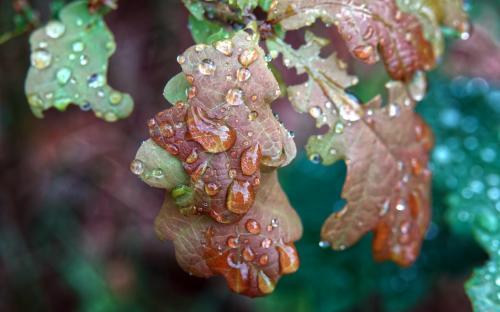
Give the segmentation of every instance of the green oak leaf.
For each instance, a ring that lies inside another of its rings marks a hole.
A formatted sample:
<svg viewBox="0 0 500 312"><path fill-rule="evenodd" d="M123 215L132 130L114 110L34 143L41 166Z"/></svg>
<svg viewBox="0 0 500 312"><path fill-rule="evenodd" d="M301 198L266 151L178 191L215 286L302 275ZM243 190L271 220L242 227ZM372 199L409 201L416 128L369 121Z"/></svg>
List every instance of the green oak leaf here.
<svg viewBox="0 0 500 312"><path fill-rule="evenodd" d="M102 15L89 13L86 1L78 1L65 6L61 11L59 20L53 20L43 27L35 31L30 37L31 53L31 63L25 84L25 90L32 112L39 118L43 117L43 111L53 107L63 112L70 103L80 106L81 110L93 110L96 116L111 122L128 116L133 108L133 101L130 96L113 89L107 83L108 58L114 53L116 45L112 34L104 23Z"/></svg>
<svg viewBox="0 0 500 312"><path fill-rule="evenodd" d="M173 104L177 103L179 101L187 101L187 96L186 91L190 86L186 78L184 73L179 73L170 79L166 85L163 94L166 100Z"/></svg>
<svg viewBox="0 0 500 312"><path fill-rule="evenodd" d="M188 20L189 24L189 28L191 32L193 39L196 43L201 43L208 44L224 39L229 38L232 34L223 27L220 23L212 21L207 20L202 17L202 19L199 19L195 16L191 15Z"/></svg>

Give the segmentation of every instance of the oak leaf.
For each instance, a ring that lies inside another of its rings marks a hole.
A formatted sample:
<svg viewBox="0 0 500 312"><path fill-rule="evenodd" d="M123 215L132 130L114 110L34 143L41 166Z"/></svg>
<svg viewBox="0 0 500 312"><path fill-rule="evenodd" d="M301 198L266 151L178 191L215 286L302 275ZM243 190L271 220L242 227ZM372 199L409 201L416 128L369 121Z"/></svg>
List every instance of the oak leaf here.
<svg viewBox="0 0 500 312"><path fill-rule="evenodd" d="M310 25L317 19L321 19L324 23L336 25L352 54L358 59L369 64L375 63L381 56L392 79L410 81L415 72L421 70L428 70L434 66L435 60L432 45L425 38L421 27L417 18L400 10L394 0L274 0L268 19L273 23L280 23L285 30L294 30Z"/></svg>
<svg viewBox="0 0 500 312"><path fill-rule="evenodd" d="M299 265L299 258L293 242L301 237L302 229L299 217L291 207L277 179L277 174L274 169L271 173L262 173L261 191L257 194L254 206L239 222L228 225L223 225L204 215L194 216L185 216L181 214L171 197L167 195L162 209L155 222L157 235L163 240L170 240L174 242L177 261L183 269L193 275L200 277L209 277L215 275L221 275L225 277L229 286L233 291L252 297L266 295L273 291L281 275L295 272Z"/></svg>
<svg viewBox="0 0 500 312"><path fill-rule="evenodd" d="M295 157L296 150L292 137L274 116L269 104L279 96L279 86L264 60L264 51L258 46L256 36L241 30L233 38L216 42L212 45L199 44L190 48L178 58L187 80L192 86L188 89L188 102L178 102L173 107L161 112L149 121L150 135L155 142L180 160L190 177L188 187L194 192L194 201L187 207L183 207L183 212L187 214L205 213L221 223L232 223L238 221L252 207L260 182L260 166L276 168L287 164Z"/></svg>
<svg viewBox="0 0 500 312"><path fill-rule="evenodd" d="M382 107L382 101L379 96L363 106L343 89L356 83L356 79L346 73L342 62L333 55L323 60L319 55L320 48L326 43L322 40L307 32L305 45L296 51L279 39L269 42L269 48L282 53L286 64L308 74L310 79L301 85L289 87L289 96L292 103L299 112L309 112L317 121L318 127L326 124L330 129L327 134L311 137L306 148L313 160L323 160L323 164L331 164L344 159L347 166L347 175L342 194L347 203L343 209L331 215L322 227L322 239L330 243L332 248L341 250L355 243L361 236L370 231L376 232L373 247L375 258L380 260L391 259L403 266L411 264L417 257L429 221L430 173L427 167L428 153L433 144L430 130L414 111L415 98L420 98L425 86L422 75L407 86L399 82L389 82L387 86L389 93L389 104Z"/></svg>
<svg viewBox="0 0 500 312"><path fill-rule="evenodd" d="M43 117L43 111L53 107L62 111L71 103L78 105L82 110L93 110L96 116L111 122L128 116L133 108L133 101L130 96L113 89L107 83L108 58L114 53L116 46L113 36L107 27L101 14L97 13L91 14L87 7L87 1L76 1L66 6L61 10L60 20L51 20L43 27L35 31L30 38L31 50L31 64L25 84L25 90L32 112L38 117Z"/></svg>

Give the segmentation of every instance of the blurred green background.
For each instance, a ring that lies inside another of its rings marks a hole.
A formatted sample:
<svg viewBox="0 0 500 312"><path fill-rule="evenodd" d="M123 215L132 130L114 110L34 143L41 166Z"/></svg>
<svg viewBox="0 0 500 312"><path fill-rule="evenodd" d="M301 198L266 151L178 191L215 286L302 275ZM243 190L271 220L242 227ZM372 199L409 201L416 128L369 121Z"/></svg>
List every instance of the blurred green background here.
<svg viewBox="0 0 500 312"><path fill-rule="evenodd" d="M121 0L119 10L109 14L106 19L115 35L118 48L110 63L109 81L118 89L132 94L137 105L134 113L126 120L108 124L73 106L64 113L49 111L41 121L32 116L23 93L24 80L29 64L28 33L17 36L0 46L0 311L388 311L472 311L472 306L463 287L475 268L483 265L491 257L488 273L480 271L470 289L480 289L481 300L500 308L500 265L500 53L500 2L493 0L467 4L475 25L471 40L462 42L450 37L446 54L439 67L429 75L429 93L417 109L435 131L436 145L432 155L433 183L433 217L419 260L411 267L402 269L391 263L377 263L372 260L370 234L348 251L338 252L318 247L321 223L332 211L341 207L340 193L345 176L345 165L341 163L328 167L312 164L302 151L292 164L280 171L280 179L293 205L300 215L305 229L303 238L296 244L302 261L298 273L282 278L272 296L253 300L230 293L220 277L207 280L191 277L176 265L172 243L161 243L153 233L153 220L161 205L163 192L148 187L128 171L128 165L141 141L147 137L146 120L156 112L167 107L161 92L166 81L181 70L175 61L177 55L193 43L187 26L187 14L180 1L143 1ZM296 114L283 99L273 106L287 127L295 131L297 144L301 146L315 130L312 119ZM386 77L381 67L366 68L351 61L351 66L361 77L361 86L353 92L365 101L382 90ZM0 8L0 35L25 23L14 12L10 1L2 0ZM30 1L40 21L46 22L64 1ZM325 30L318 24L313 27L323 35L335 37L334 30ZM333 41L342 50L341 42Z"/></svg>

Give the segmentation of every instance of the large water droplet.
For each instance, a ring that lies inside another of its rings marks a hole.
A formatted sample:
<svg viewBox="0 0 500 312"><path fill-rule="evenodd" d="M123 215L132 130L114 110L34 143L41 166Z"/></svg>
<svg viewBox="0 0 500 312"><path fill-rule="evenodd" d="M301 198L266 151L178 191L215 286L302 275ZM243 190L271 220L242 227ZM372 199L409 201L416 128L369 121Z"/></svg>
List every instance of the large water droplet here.
<svg viewBox="0 0 500 312"><path fill-rule="evenodd" d="M137 175L141 175L144 171L145 167L143 162L142 161L138 159L134 159L131 163L130 165L130 169L133 174Z"/></svg>
<svg viewBox="0 0 500 312"><path fill-rule="evenodd" d="M100 74L94 73L87 78L87 83L90 88L98 88L104 86L104 85L106 82L104 75Z"/></svg>
<svg viewBox="0 0 500 312"><path fill-rule="evenodd" d="M258 276L258 287L260 291L264 294L268 294L273 292L275 287L275 285L273 281L262 271L259 271Z"/></svg>
<svg viewBox="0 0 500 312"><path fill-rule="evenodd" d="M60 22L56 21L51 21L46 25L45 30L45 32L47 36L51 38L56 39L60 37L64 34L66 28L65 25Z"/></svg>
<svg viewBox="0 0 500 312"><path fill-rule="evenodd" d="M237 71L236 76L238 81L240 82L244 82L251 78L251 71L246 68L239 68Z"/></svg>
<svg viewBox="0 0 500 312"><path fill-rule="evenodd" d="M72 50L75 52L82 52L85 48L85 44L81 41L75 41L72 45Z"/></svg>
<svg viewBox="0 0 500 312"><path fill-rule="evenodd" d="M285 245L277 247L279 253L280 273L283 274L289 274L293 273L297 271L299 266L299 258L296 250L293 245Z"/></svg>
<svg viewBox="0 0 500 312"><path fill-rule="evenodd" d="M220 41L216 41L214 45L216 49L217 50L223 54L227 56L231 56L232 55L233 47L232 42L229 40L224 40Z"/></svg>
<svg viewBox="0 0 500 312"><path fill-rule="evenodd" d="M228 150L233 146L236 139L236 134L235 130L224 124L222 122L210 119L201 108L191 106L186 120L191 137L205 148L208 152L215 153L223 152Z"/></svg>
<svg viewBox="0 0 500 312"><path fill-rule="evenodd" d="M233 213L242 214L246 213L250 209L254 202L255 197L255 193L251 184L247 181L243 182L243 181L234 180L231 184L229 188L226 203L227 209Z"/></svg>
<svg viewBox="0 0 500 312"><path fill-rule="evenodd" d="M252 219L248 219L246 223L245 222L245 227L247 231L248 232L255 235L260 234L261 229L260 225L256 220Z"/></svg>
<svg viewBox="0 0 500 312"><path fill-rule="evenodd" d="M241 156L240 163L242 171L243 174L248 176L252 175L256 172L259 167L262 154L260 145L257 143L243 152Z"/></svg>
<svg viewBox="0 0 500 312"><path fill-rule="evenodd" d="M254 49L245 49L240 55L238 59L241 65L245 67L247 67L249 66L257 60L258 56L258 52Z"/></svg>
<svg viewBox="0 0 500 312"><path fill-rule="evenodd" d="M36 49L31 55L31 64L36 68L40 70L47 68L51 64L52 60L52 55L47 50L43 49Z"/></svg>
<svg viewBox="0 0 500 312"><path fill-rule="evenodd" d="M214 61L210 59L203 59L198 66L198 69L201 74L209 76L214 74L216 70L216 66Z"/></svg>
<svg viewBox="0 0 500 312"><path fill-rule="evenodd" d="M227 103L230 105L234 105L235 106L244 104L243 96L243 92L241 89L237 88L231 88L227 93L225 98Z"/></svg>
<svg viewBox="0 0 500 312"><path fill-rule="evenodd" d="M56 74L56 78L59 84L61 85L65 85L69 80L72 74L70 69L66 67L63 67L57 71Z"/></svg>

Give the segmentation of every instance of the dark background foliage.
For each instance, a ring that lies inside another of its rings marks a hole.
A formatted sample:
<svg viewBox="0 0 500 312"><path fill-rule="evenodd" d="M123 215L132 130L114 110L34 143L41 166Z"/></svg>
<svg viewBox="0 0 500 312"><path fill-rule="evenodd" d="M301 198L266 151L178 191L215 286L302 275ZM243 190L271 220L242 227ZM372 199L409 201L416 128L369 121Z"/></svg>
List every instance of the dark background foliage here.
<svg viewBox="0 0 500 312"><path fill-rule="evenodd" d="M283 278L273 295L262 299L252 300L230 293L220 278L206 280L188 276L177 266L171 243L161 243L154 235L153 222L162 202L163 192L148 187L129 172L128 167L140 142L147 137L146 119L168 106L161 94L166 81L181 70L175 60L177 55L193 43L187 25L187 13L180 1L121 0L118 9L105 17L117 41L117 51L110 61L109 81L118 89L131 94L137 106L128 119L114 123L106 123L72 105L66 112L48 111L44 119L37 119L30 112L23 90L24 80L29 64L28 32L0 45L0 311L66 311L71 310L94 311L394 311L468 311L472 309L463 287L473 268L482 264L488 257L468 232L453 231L446 216L456 203L449 198L480 204L483 200L499 200L488 196L487 190L479 190L474 197L464 197L462 184L475 176L469 168L478 167L487 173L498 174L498 149L500 138L500 73L491 69L500 67L500 53L491 38L500 38L496 12L500 10L498 1L481 1L471 12L475 20L486 26L474 32L470 43L450 41L445 61L430 75L430 93L418 109L435 129L437 141L432 165L436 172L433 194L433 219L419 261L410 268L402 269L390 263L376 263L371 259L370 235L348 251L336 252L318 247L320 226L325 217L341 206L340 193L345 173L344 164L327 167L311 164L303 153L288 167L280 171L280 179L292 203L301 216L305 230L303 239L297 244L301 259L301 267L298 273ZM282 99L273 106L287 127L295 131L298 145L303 146L308 135L315 131L311 118L296 114ZM374 95L386 79L379 65L370 69L352 62L352 66L361 76L361 86L354 91L364 101ZM13 14L9 0L2 0L0 8L0 34L12 28ZM42 22L47 21L60 1L31 1ZM313 28L320 34L336 38L335 29L316 24ZM492 162L480 156L485 147L495 150ZM342 57L348 57L341 41L333 40ZM284 79L289 82L301 79L287 72ZM467 168L464 172L453 172L458 162ZM289 39L296 44L300 44L298 34L290 34ZM473 149L462 143L467 139L476 142Z"/></svg>

